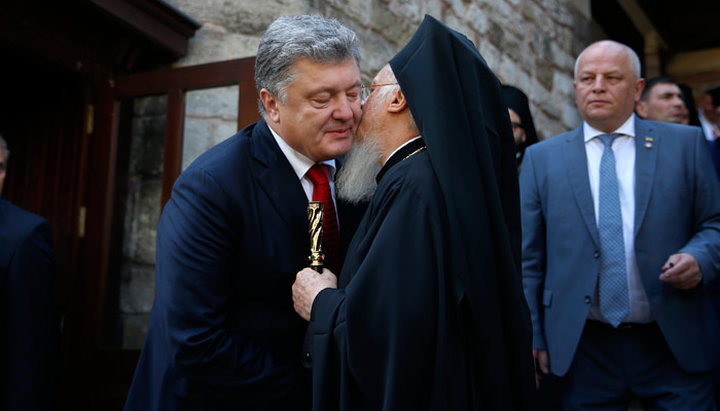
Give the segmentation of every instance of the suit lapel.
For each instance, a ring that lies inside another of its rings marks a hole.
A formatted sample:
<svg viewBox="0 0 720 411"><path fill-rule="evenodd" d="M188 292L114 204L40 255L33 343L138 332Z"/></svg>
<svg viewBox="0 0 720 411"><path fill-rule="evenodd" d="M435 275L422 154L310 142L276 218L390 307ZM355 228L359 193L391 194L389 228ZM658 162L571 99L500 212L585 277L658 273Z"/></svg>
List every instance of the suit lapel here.
<svg viewBox="0 0 720 411"><path fill-rule="evenodd" d="M594 212L594 208L588 175L587 162L587 158L583 136L582 126L573 133L568 136L566 142L563 146L563 154L567 170L568 178L580 213L596 245L599 244L597 227Z"/></svg>
<svg viewBox="0 0 720 411"><path fill-rule="evenodd" d="M307 220L307 198L298 179L296 174L278 146L267 125L264 120L260 120L254 128L252 136L252 153L256 163L256 178L260 187L265 193L282 219L287 223L291 230L299 229L298 224Z"/></svg>
<svg viewBox="0 0 720 411"><path fill-rule="evenodd" d="M635 123L636 145L635 176L635 210L634 235L637 235L647 209L654 179L656 164L657 154L661 141L661 136L655 136L651 137L652 130L652 126L648 123L637 118ZM650 143L650 148L645 148L646 138L651 139L646 142Z"/></svg>

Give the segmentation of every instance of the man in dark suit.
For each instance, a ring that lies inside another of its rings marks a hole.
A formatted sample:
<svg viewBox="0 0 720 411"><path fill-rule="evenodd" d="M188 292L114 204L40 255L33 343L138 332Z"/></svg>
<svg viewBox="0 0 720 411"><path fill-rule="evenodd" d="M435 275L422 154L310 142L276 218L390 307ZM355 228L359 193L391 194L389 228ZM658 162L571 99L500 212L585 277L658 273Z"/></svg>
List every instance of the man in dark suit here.
<svg viewBox="0 0 720 411"><path fill-rule="evenodd" d="M127 410L310 410L311 373L301 365L301 350L306 324L293 310L291 288L296 272L307 264L310 245L306 208L308 201L333 190L332 180L338 165L335 159L349 151L361 113L359 59L356 34L334 21L314 16L281 17L269 26L261 41L256 58L256 78L262 119L199 157L179 177L159 223L157 242L156 295L146 340L126 406ZM338 202L337 207L341 239L352 236L347 210ZM326 245L329 266L342 261L338 252L333 256L331 243ZM326 202L325 227L332 223L328 208L335 208L332 199Z"/></svg>
<svg viewBox="0 0 720 411"><path fill-rule="evenodd" d="M712 398L712 370L720 364L720 316L710 297L717 286L720 263L720 185L714 175L707 147L699 128L637 119L632 110L643 88L638 57L630 48L616 42L604 41L590 45L577 59L574 84L577 105L584 121L581 127L528 148L521 173L521 197L523 224L523 281L533 320L534 352L539 372L565 376L564 409L624 410L633 397L638 397L645 407L684 410L715 410Z"/></svg>
<svg viewBox="0 0 720 411"><path fill-rule="evenodd" d="M0 198L0 409L8 411L21 410L52 410L56 408L54 391L57 365L58 322L53 287L57 270L56 260L52 246L52 233L50 225L45 219L23 210ZM0 195L3 187L9 153L4 139L0 136Z"/></svg>

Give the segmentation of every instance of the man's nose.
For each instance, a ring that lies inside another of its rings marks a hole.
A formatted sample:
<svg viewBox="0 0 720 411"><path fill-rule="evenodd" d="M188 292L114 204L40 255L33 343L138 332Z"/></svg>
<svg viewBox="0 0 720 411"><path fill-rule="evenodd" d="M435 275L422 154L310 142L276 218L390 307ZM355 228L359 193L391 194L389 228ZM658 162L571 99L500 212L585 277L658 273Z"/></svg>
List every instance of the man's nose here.
<svg viewBox="0 0 720 411"><path fill-rule="evenodd" d="M606 86L606 82L604 78L601 76L597 76L594 80L592 84L592 90L596 92L604 90Z"/></svg>
<svg viewBox="0 0 720 411"><path fill-rule="evenodd" d="M347 96L344 96L339 99L337 106L333 112L333 118L339 120L347 121L353 118L353 109L352 105L358 103L350 100Z"/></svg>

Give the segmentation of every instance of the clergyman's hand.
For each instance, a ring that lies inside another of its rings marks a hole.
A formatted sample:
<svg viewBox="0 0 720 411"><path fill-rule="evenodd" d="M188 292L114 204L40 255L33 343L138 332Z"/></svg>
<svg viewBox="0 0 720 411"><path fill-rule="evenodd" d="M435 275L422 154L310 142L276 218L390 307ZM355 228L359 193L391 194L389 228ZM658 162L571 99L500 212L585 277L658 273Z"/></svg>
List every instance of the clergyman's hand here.
<svg viewBox="0 0 720 411"><path fill-rule="evenodd" d="M539 389L541 379L543 375L547 375L549 372L549 365L548 354L547 350L539 349L533 349L533 356L535 360L535 369L536 385L536 389Z"/></svg>
<svg viewBox="0 0 720 411"><path fill-rule="evenodd" d="M337 278L332 272L327 269L323 269L323 273L321 274L308 267L297 273L295 281L292 288L294 307L295 311L306 321L310 321L313 302L319 292L327 288L337 288Z"/></svg>
<svg viewBox="0 0 720 411"><path fill-rule="evenodd" d="M702 277L700 268L698 262L691 254L685 253L679 253L669 256L662 268L662 273L659 277L660 280L671 285L676 288L685 290L692 289L700 283Z"/></svg>

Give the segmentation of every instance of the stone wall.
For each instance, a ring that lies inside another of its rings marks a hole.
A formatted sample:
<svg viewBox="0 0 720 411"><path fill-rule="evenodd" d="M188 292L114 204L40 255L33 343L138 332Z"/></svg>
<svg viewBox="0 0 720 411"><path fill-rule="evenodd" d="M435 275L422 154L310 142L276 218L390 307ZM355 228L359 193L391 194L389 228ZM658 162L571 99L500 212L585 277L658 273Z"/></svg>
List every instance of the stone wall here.
<svg viewBox="0 0 720 411"><path fill-rule="evenodd" d="M188 55L175 65L184 66L254 56L264 29L280 15L315 14L336 18L357 33L361 41L361 69L364 81L369 80L410 38L427 12L465 35L476 44L490 66L503 83L514 85L528 94L538 133L545 138L572 129L581 123L574 105L572 73L575 56L588 44L593 36L589 0L247 0L169 0L173 5L204 23L191 41ZM138 172L132 177L125 237L125 257L120 300L124 333L122 345L127 348L140 348L154 289L154 239L159 203L149 199L159 198L159 178L151 173ZM187 97L183 168L198 155L234 133L236 126L237 88L224 88L189 93ZM154 148L147 153L133 153L143 158L154 155L155 166L151 167L155 173L162 162L162 152L154 149L155 144L141 141L152 137L140 128L134 135L133 146ZM145 121L152 124L154 114L145 106L137 112L136 124Z"/></svg>

